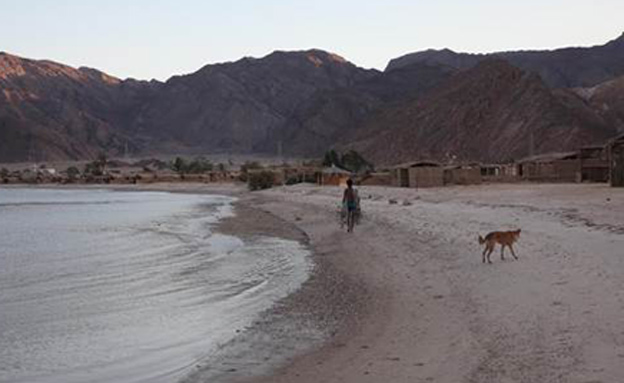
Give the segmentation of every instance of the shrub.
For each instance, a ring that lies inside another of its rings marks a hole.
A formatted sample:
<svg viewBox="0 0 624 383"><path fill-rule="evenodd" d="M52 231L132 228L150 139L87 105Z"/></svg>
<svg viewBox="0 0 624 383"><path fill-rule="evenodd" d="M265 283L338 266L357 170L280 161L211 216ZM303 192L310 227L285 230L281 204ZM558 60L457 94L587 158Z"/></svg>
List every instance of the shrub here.
<svg viewBox="0 0 624 383"><path fill-rule="evenodd" d="M197 158L190 162L186 162L183 158L178 157L171 163L171 169L182 175L187 174L202 174L213 170L213 164L208 160L203 157Z"/></svg>
<svg viewBox="0 0 624 383"><path fill-rule="evenodd" d="M252 161L254 162L246 161L240 168L241 172L239 177L240 181L245 182L249 181L248 180L248 171L254 169L262 169L263 167L258 162Z"/></svg>
<svg viewBox="0 0 624 383"><path fill-rule="evenodd" d="M259 171L261 172L248 173L247 177L248 179L248 186L251 191L266 189L273 187L275 180L275 176L273 172L269 171Z"/></svg>
<svg viewBox="0 0 624 383"><path fill-rule="evenodd" d="M72 167L67 168L66 172L68 177L68 180L71 182L75 182L80 176L80 172L78 168L74 166L70 166Z"/></svg>

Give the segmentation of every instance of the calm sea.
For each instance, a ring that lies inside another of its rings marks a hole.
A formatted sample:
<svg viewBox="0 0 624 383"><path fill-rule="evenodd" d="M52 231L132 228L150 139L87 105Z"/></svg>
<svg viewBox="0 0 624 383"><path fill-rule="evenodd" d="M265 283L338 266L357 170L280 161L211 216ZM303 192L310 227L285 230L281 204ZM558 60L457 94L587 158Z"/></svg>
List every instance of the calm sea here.
<svg viewBox="0 0 624 383"><path fill-rule="evenodd" d="M214 233L213 228L219 220L232 214L232 197L144 192L118 192L99 190L0 189L0 382L157 382L174 382L186 375L196 363L218 352L219 346L230 340L260 313L299 287L309 272L308 251L296 242L267 237L244 243L238 238Z"/></svg>

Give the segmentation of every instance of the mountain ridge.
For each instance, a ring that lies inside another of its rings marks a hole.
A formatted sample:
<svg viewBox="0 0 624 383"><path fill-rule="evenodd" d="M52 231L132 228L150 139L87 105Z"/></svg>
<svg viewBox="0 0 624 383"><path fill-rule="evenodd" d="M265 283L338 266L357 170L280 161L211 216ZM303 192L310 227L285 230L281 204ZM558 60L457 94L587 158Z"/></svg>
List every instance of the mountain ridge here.
<svg viewBox="0 0 624 383"><path fill-rule="evenodd" d="M436 136L466 134L457 129L457 114L439 94L445 90L458 100L455 105L464 116L482 114L482 105L471 102L479 97L479 89L487 93L490 103L497 103L496 97L487 92L497 91L488 77L461 87L471 69L459 68L463 63L413 62L385 71L361 68L336 54L317 49L294 51L276 51L260 58L245 57L232 62L205 65L193 73L173 76L164 82L129 79L121 80L96 69L83 67L75 68L46 60L31 60L4 53L0 55L0 161L75 159L93 158L102 151L111 156L196 153L285 154L292 156L319 156L327 149L347 146L355 142L365 149L366 133L372 131L387 140L396 130L409 137L414 126L408 118L387 118L393 113L400 117L406 113L418 116L426 115L446 132L429 131L433 141L417 139L431 145L430 156L439 157L446 148L434 142ZM547 81L539 70L519 70L532 81L524 89L538 91L521 94L524 105L500 104L529 120L542 116L556 127L567 121L621 130L624 119L623 86L573 87L575 91L554 89L538 82ZM614 59L624 55L624 38L620 37L600 47L607 46L606 67L596 66L598 75L612 75L607 81L620 77L611 65ZM492 152L484 158L472 147L453 155L467 159L502 160L502 156ZM594 138L577 125L577 144L586 144ZM555 62L571 76L575 73L575 62L568 63L559 57ZM513 66L495 63L504 72L513 77ZM446 49L450 60L466 58ZM490 120L484 119L489 130L500 133ZM500 86L508 86L511 82L503 75ZM523 155L522 150L510 150L510 156ZM543 100L546 106L538 108L536 100ZM493 121L506 121L498 113ZM513 131L514 124L502 124ZM503 95L514 94L509 87ZM387 160L370 149L374 156ZM397 144L387 141L386 148ZM514 140L527 140L517 135ZM508 61L507 57L494 57Z"/></svg>
<svg viewBox="0 0 624 383"><path fill-rule="evenodd" d="M487 53L467 53L455 52L449 49L430 49L423 51L405 54L389 61L385 71L390 71L415 62L424 62L432 64L443 64L451 66L457 69L469 69L485 58L494 57L501 57L522 69L539 73L543 80L551 87L584 87L593 86L612 78L624 75L624 32L620 36L604 44L587 47L570 47L548 50L526 50L506 51Z"/></svg>

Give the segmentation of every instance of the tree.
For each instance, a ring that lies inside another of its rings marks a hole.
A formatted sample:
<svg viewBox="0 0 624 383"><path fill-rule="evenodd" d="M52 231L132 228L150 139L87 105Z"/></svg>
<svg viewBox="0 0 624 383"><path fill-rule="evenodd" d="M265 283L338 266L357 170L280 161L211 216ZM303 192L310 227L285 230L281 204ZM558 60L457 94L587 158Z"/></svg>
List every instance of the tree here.
<svg viewBox="0 0 624 383"><path fill-rule="evenodd" d="M324 156L323 162L323 166L327 167L331 167L333 165L340 167L342 167L342 162L339 155L334 149L327 151Z"/></svg>
<svg viewBox="0 0 624 383"><path fill-rule="evenodd" d="M353 150L350 150L342 156L341 161L344 168L353 172L358 173L370 170L374 167L367 161L357 152Z"/></svg>
<svg viewBox="0 0 624 383"><path fill-rule="evenodd" d="M194 160L188 164L186 168L186 172L192 174L199 174L212 171L213 169L213 165L210 161L203 157L199 157Z"/></svg>
<svg viewBox="0 0 624 383"><path fill-rule="evenodd" d="M183 174L186 170L187 165L184 159L180 157L176 157L172 164L172 169L178 173Z"/></svg>
<svg viewBox="0 0 624 383"><path fill-rule="evenodd" d="M74 166L72 166L68 168L67 167L66 171L68 178L69 181L73 182L77 180L80 176L80 172L78 168Z"/></svg>
<svg viewBox="0 0 624 383"><path fill-rule="evenodd" d="M107 155L103 152L102 152L98 155L97 160L97 161L100 171L100 173L103 174L106 172L106 167L108 163L108 159Z"/></svg>

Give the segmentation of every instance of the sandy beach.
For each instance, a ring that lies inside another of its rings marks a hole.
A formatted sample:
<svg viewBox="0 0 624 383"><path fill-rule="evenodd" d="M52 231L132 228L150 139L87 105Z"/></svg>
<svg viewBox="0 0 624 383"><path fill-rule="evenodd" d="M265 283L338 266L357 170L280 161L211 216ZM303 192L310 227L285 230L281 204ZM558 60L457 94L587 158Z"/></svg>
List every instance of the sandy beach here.
<svg viewBox="0 0 624 383"><path fill-rule="evenodd" d="M313 251L314 269L309 280L296 292L259 317L253 325L236 330L240 335L224 346L218 359L208 357L184 382L578 382L624 382L624 191L604 185L574 184L547 185L529 184L487 185L416 190L380 187L361 187L363 219L352 235L340 228L337 211L342 192L340 188L297 185L250 193L239 185L159 184L118 188L125 190L163 190L177 192L236 195L235 217L224 220L218 231L242 237L273 236L301 241ZM492 256L492 265L482 264L478 236L493 230L523 229L515 249L520 260L514 260L509 253L502 262L498 249Z"/></svg>
<svg viewBox="0 0 624 383"><path fill-rule="evenodd" d="M275 319L298 319L305 313L325 319L332 329L324 342L307 342L305 323L283 328L280 338L284 345L301 343L301 348L284 346L298 356L285 358L281 367L251 382L624 382L624 221L624 192L604 185L521 185L489 185L420 190L376 187L360 187L364 217L353 235L339 229L336 210L342 190L303 185L279 188L253 194L253 207L267 212L297 227L309 242L321 271L303 286L301 291L288 299ZM516 247L518 262L508 254L503 262L498 251L492 255L492 265L482 264L477 236L495 230L508 230L521 227L523 233ZM235 373L224 381L249 381ZM348 306L329 310L326 305ZM265 332L269 338L276 334L275 330ZM264 321L271 324L271 314Z"/></svg>

